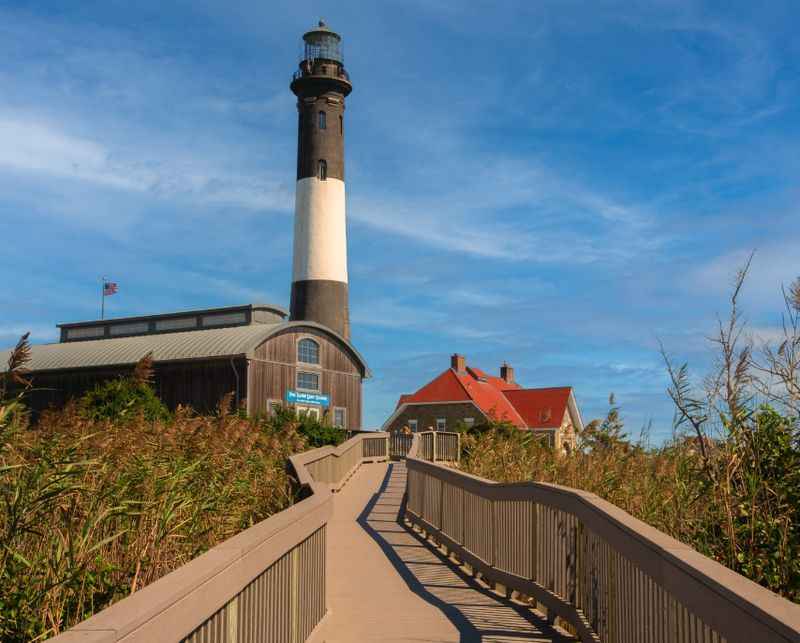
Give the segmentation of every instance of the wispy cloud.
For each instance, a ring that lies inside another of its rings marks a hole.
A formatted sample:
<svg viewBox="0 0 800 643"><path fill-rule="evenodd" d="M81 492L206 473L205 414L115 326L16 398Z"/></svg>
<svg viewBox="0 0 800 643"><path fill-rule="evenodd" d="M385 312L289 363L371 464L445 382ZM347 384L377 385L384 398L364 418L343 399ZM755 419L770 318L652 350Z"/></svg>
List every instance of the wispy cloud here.
<svg viewBox="0 0 800 643"><path fill-rule="evenodd" d="M509 159L500 153L484 160L492 169L478 169L477 165L453 160L446 168L460 180L440 185L440 189L428 197L406 194L402 197L360 197L353 199L350 214L358 223L449 251L501 260L549 263L569 262L586 263L602 260L626 258L655 249L665 241L653 226L653 217L641 206L622 203L546 171L537 163Z"/></svg>
<svg viewBox="0 0 800 643"><path fill-rule="evenodd" d="M87 182L100 186L138 193L146 193L154 198L181 199L208 205L231 205L258 211L270 210L289 211L292 206L291 191L277 181L246 174L234 174L229 171L198 160L164 157L163 150L146 155L148 150L140 148L138 157L129 149L112 150L97 141L72 135L52 124L0 113L0 137L7 144L0 148L0 166L23 172Z"/></svg>

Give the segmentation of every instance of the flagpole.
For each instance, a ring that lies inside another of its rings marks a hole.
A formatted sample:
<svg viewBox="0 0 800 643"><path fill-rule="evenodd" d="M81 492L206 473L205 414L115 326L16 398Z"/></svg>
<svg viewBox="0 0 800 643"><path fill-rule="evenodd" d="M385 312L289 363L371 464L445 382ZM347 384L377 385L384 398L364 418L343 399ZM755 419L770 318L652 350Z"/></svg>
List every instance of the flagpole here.
<svg viewBox="0 0 800 643"><path fill-rule="evenodd" d="M104 311L105 289L105 284L106 278L102 276L101 283L101 320L105 319L104 318Z"/></svg>

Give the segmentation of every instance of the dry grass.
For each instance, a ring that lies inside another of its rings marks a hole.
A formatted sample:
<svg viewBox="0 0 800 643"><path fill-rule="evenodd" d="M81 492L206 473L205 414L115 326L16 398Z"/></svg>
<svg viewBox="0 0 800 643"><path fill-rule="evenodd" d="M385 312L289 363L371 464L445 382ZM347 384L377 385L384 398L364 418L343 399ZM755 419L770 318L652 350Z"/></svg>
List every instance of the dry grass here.
<svg viewBox="0 0 800 643"><path fill-rule="evenodd" d="M45 413L34 427L29 427L18 407L0 426L0 641L38 640L55 634L182 565L214 545L288 506L293 500L291 482L286 471L286 457L307 447L295 421L254 421L223 412L211 417L200 417L181 409L168 420L146 421L141 414L122 422L89 420L76 403L61 411Z"/></svg>

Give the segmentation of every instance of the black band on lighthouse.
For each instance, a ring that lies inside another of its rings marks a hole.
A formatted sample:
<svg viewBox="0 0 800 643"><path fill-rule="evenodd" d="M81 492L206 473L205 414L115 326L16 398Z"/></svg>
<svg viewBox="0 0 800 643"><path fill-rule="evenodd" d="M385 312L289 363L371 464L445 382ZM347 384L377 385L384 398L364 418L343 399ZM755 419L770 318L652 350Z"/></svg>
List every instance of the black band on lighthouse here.
<svg viewBox="0 0 800 643"><path fill-rule="evenodd" d="M349 321L348 284L338 281L316 280L294 281L292 287L290 308L291 312L291 319L312 320L330 328L345 338L350 337Z"/></svg>

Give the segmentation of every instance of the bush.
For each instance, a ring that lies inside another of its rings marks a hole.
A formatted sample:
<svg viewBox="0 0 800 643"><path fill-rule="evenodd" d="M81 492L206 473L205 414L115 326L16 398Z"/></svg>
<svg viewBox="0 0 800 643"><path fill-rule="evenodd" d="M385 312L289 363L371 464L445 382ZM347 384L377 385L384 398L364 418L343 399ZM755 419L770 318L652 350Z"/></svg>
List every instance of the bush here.
<svg viewBox="0 0 800 643"><path fill-rule="evenodd" d="M329 445L336 446L340 444L345 440L346 432L342 429L325 424L307 415L299 417L299 424L298 429L301 435L305 437L309 446L315 448Z"/></svg>
<svg viewBox="0 0 800 643"><path fill-rule="evenodd" d="M80 402L80 410L87 419L99 421L127 422L142 416L145 420L152 422L158 420L165 421L169 419L169 411L155 393L151 385L146 382L139 382L132 378L117 378L99 384L91 391L84 395Z"/></svg>

